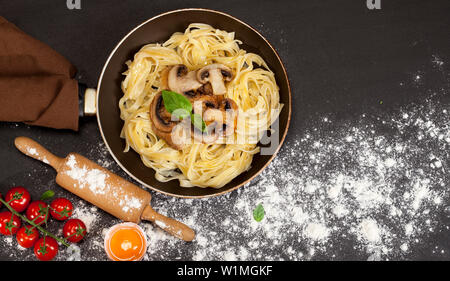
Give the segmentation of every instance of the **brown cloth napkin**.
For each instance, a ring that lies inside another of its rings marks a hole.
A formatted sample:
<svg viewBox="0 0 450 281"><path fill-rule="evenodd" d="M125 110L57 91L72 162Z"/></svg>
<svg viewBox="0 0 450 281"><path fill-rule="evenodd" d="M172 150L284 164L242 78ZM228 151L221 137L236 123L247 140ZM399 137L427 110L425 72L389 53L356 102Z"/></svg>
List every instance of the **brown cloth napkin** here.
<svg viewBox="0 0 450 281"><path fill-rule="evenodd" d="M23 122L27 124L62 129L71 129L77 131L79 117L78 82L73 79L76 72L75 67L66 59L47 45L26 34L13 24L0 16L0 121Z"/></svg>

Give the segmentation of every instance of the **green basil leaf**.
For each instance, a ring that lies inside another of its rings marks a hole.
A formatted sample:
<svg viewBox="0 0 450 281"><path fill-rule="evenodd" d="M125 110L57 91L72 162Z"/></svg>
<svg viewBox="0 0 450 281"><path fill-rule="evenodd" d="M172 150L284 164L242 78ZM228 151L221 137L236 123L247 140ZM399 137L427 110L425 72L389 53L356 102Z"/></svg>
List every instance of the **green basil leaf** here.
<svg viewBox="0 0 450 281"><path fill-rule="evenodd" d="M263 219L265 214L264 207L260 204L256 206L256 207L253 211L253 216L255 220L255 221L259 222Z"/></svg>
<svg viewBox="0 0 450 281"><path fill-rule="evenodd" d="M189 112L185 109L180 108L175 110L171 113L171 114L179 120L181 120L188 117L189 115L190 117L190 112ZM176 120L171 120L174 121Z"/></svg>
<svg viewBox="0 0 450 281"><path fill-rule="evenodd" d="M188 99L184 95L171 91L163 90L162 93L165 109L175 117L181 120L190 116L191 118L191 122L195 127L203 132L207 131L206 130L206 124L202 118L200 114L191 114L192 110L192 105Z"/></svg>
<svg viewBox="0 0 450 281"><path fill-rule="evenodd" d="M191 114L191 121L194 126L195 127L203 132L207 131L206 130L206 124L202 118L202 116L198 114Z"/></svg>
<svg viewBox="0 0 450 281"><path fill-rule="evenodd" d="M48 190L42 194L40 198L40 200L43 200L41 201L52 198L55 194L54 191L50 190Z"/></svg>
<svg viewBox="0 0 450 281"><path fill-rule="evenodd" d="M165 109L170 113L171 113L178 109L183 109L190 113L192 110L192 106L189 100L184 96L175 92L171 91L163 90L162 93Z"/></svg>

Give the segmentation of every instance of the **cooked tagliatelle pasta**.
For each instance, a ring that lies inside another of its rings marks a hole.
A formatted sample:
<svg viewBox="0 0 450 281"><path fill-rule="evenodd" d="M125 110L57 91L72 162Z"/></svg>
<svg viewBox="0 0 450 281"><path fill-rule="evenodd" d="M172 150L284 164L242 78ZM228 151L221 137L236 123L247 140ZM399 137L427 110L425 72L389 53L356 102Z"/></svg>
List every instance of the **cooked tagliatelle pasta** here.
<svg viewBox="0 0 450 281"><path fill-rule="evenodd" d="M163 182L178 179L182 187L194 186L220 188L242 173L249 169L254 155L259 152L258 142L276 119L282 107L279 100L279 90L273 73L259 55L247 52L239 47L240 41L235 39L234 33L216 29L209 25L194 23L188 26L184 33L176 32L163 44L149 44L144 46L135 55L133 60L126 62L128 69L124 74L125 78L122 83L122 90L124 94L119 103L121 118L125 122L120 136L126 140L125 152L129 151L130 147L140 155L144 164L156 171L155 178ZM153 131L149 111L153 98L163 90L162 74L168 67L185 64L190 72L211 64L223 64L233 71L232 81L226 82L226 92L224 96L233 100L239 107L236 129L232 135L222 137L210 144L193 142L178 150L171 147Z"/></svg>

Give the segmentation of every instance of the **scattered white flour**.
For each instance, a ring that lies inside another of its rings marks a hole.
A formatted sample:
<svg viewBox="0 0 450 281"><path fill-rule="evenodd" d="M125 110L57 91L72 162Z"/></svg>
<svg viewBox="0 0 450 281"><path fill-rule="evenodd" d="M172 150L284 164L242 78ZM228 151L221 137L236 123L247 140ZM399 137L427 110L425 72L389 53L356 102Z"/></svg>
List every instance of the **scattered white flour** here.
<svg viewBox="0 0 450 281"><path fill-rule="evenodd" d="M405 235L407 236L409 236L414 233L412 232L414 231L412 223L407 223L405 226Z"/></svg>
<svg viewBox="0 0 450 281"><path fill-rule="evenodd" d="M329 231L327 227L322 224L316 223L309 223L306 227L305 232L306 236L311 239L314 240L323 240L327 238L329 234Z"/></svg>
<svg viewBox="0 0 450 281"><path fill-rule="evenodd" d="M76 218L81 220L85 223L88 233L92 228L93 226L99 218L98 209L89 204L82 201L79 202L79 203L74 206L74 210L72 214L71 218Z"/></svg>
<svg viewBox="0 0 450 281"><path fill-rule="evenodd" d="M432 55L432 62L434 65L434 66L438 68L442 68L442 67L444 64L443 60L437 55Z"/></svg>
<svg viewBox="0 0 450 281"><path fill-rule="evenodd" d="M34 148L28 148L27 151L30 155L38 155L37 150Z"/></svg>
<svg viewBox="0 0 450 281"><path fill-rule="evenodd" d="M70 246L65 249L64 253L67 257L66 261L81 261L81 251L80 247L75 244L71 244Z"/></svg>
<svg viewBox="0 0 450 281"><path fill-rule="evenodd" d="M131 198L127 195L121 195L120 198L122 198L119 202L119 206L121 206L123 211L126 212L128 212L133 209L140 209L143 203L140 199L133 196ZM117 197L120 195L114 193L114 196Z"/></svg>
<svg viewBox="0 0 450 281"><path fill-rule="evenodd" d="M381 240L380 231L377 224L375 220L371 219L364 219L360 224L360 228L359 230L363 238L367 240L368 242L373 243L377 243Z"/></svg>
<svg viewBox="0 0 450 281"><path fill-rule="evenodd" d="M4 241L5 242L10 246L11 246L13 242L13 238L10 236L5 236Z"/></svg>
<svg viewBox="0 0 450 281"><path fill-rule="evenodd" d="M94 194L105 194L107 191L105 180L110 176L106 174L102 171L97 169L92 169L87 172L87 173L84 179L87 184L91 190Z"/></svg>
<svg viewBox="0 0 450 281"><path fill-rule="evenodd" d="M396 163L396 161L394 159L390 158L389 158L385 160L385 166L388 168L393 167Z"/></svg>
<svg viewBox="0 0 450 281"><path fill-rule="evenodd" d="M401 250L405 252L409 251L408 250L408 245L405 243L403 243L400 247Z"/></svg>
<svg viewBox="0 0 450 281"><path fill-rule="evenodd" d="M155 220L155 224L163 229L167 228L167 226L164 222L157 220Z"/></svg>
<svg viewBox="0 0 450 281"><path fill-rule="evenodd" d="M224 253L223 260L228 261L236 261L237 259L236 255L231 251L227 251Z"/></svg>
<svg viewBox="0 0 450 281"><path fill-rule="evenodd" d="M48 160L45 156L41 156L37 151L35 148L28 147L27 150L27 151L30 155L37 156L36 158L42 161L47 164L50 164Z"/></svg>

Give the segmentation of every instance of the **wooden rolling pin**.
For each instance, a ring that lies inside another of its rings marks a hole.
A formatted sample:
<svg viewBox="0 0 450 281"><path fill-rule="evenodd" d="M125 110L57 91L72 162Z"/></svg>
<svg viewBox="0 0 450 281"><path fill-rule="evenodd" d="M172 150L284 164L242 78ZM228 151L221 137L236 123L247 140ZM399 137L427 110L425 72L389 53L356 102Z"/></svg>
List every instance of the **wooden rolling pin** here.
<svg viewBox="0 0 450 281"><path fill-rule="evenodd" d="M118 218L125 221L133 222L138 224L142 220L146 220L154 222L155 224L171 234L186 241L192 241L195 236L195 232L190 228L184 224L175 220L162 215L153 210L150 204L151 198L151 194L135 185L116 175L79 154L71 153L65 158L61 158L54 155L39 144L31 139L24 137L17 137L15 140L15 146L23 153L33 158L41 161L52 166L57 172L56 181L60 186Z"/></svg>

